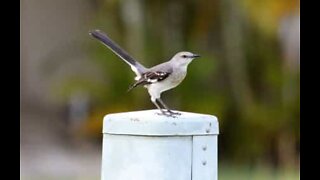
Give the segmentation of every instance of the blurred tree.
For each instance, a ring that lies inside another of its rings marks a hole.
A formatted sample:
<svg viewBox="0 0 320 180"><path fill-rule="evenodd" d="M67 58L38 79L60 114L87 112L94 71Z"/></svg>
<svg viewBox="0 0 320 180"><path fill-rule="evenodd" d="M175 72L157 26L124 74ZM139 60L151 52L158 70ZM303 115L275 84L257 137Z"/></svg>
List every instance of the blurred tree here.
<svg viewBox="0 0 320 180"><path fill-rule="evenodd" d="M96 10L96 20L91 26L107 32L113 39L143 64L150 66L169 59L177 51L186 50L201 54L202 58L190 65L188 76L182 84L173 91L167 92L164 97L169 104L177 109L217 115L220 121L221 133L219 137L220 155L223 159L234 162L244 162L254 164L262 162L283 166L297 165L300 139L299 128L300 115L299 96L299 62L300 56L293 52L299 51L300 46L291 46L299 37L299 23L286 17L299 17L299 1L286 1L266 0L261 1L247 0L243 1L227 0L208 1L204 0L197 1L193 0L156 0L152 1L134 0L127 1L121 0L96 0L95 4ZM93 64L102 72L103 80L93 84L94 79L85 81L77 79L65 78L64 85L60 86L67 89L71 93L76 91L81 83L91 97L92 106L90 116L84 126L87 131L94 134L100 134L101 120L105 113L137 110L153 107L146 92L138 89L126 94L126 89L132 81L133 76L126 64L122 63L112 52L95 41L91 41L88 48Z"/></svg>

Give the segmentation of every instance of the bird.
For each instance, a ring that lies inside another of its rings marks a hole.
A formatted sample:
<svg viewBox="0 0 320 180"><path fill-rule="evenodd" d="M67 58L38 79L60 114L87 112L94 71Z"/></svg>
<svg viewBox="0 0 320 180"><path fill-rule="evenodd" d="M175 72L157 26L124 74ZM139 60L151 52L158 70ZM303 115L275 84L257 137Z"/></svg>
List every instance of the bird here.
<svg viewBox="0 0 320 180"><path fill-rule="evenodd" d="M131 86L130 84L128 91L129 91L138 86L142 86L146 88L150 96L151 101L157 108L161 113L157 114L173 117L176 117L176 115L181 115L181 113L172 111L161 99L161 94L166 91L174 88L178 86L185 78L187 74L187 69L189 64L195 59L201 56L187 51L177 52L170 60L154 66L149 68L145 67L136 60L124 50L103 32L97 29L95 30L89 31L89 35L90 35L99 41L108 48L130 66L132 71L136 74L135 81Z"/></svg>

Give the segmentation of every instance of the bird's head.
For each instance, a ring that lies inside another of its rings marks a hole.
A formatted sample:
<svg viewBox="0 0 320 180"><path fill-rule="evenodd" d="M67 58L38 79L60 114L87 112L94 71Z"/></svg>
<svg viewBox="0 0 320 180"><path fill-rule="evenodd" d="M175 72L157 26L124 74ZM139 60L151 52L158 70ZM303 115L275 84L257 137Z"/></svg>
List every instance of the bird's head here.
<svg viewBox="0 0 320 180"><path fill-rule="evenodd" d="M191 62L192 62L193 59L200 57L200 55L189 52L178 52L172 59L172 61L174 61L179 64L183 65L187 65L186 66Z"/></svg>

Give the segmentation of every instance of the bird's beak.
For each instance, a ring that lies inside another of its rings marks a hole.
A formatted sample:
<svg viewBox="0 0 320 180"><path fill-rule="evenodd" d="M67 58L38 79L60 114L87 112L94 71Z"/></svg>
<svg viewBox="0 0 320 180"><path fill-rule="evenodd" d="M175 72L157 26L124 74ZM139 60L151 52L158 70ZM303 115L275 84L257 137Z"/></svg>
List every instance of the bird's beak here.
<svg viewBox="0 0 320 180"><path fill-rule="evenodd" d="M192 57L193 58L197 58L201 56L197 54L193 54Z"/></svg>

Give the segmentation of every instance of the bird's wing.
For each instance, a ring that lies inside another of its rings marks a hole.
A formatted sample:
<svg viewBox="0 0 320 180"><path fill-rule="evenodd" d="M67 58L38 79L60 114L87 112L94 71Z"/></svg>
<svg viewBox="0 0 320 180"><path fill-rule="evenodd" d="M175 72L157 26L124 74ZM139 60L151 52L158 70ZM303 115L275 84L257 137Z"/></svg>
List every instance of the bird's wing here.
<svg viewBox="0 0 320 180"><path fill-rule="evenodd" d="M163 80L167 78L171 73L172 72L156 71L154 72L148 72L143 74L143 78L145 82L146 81L151 84L152 83L158 82Z"/></svg>
<svg viewBox="0 0 320 180"><path fill-rule="evenodd" d="M143 73L141 78L129 87L128 91L129 91L134 88L138 86L138 85L142 85L151 84L165 80L172 72L170 71L164 72L166 71L149 71L145 73Z"/></svg>

